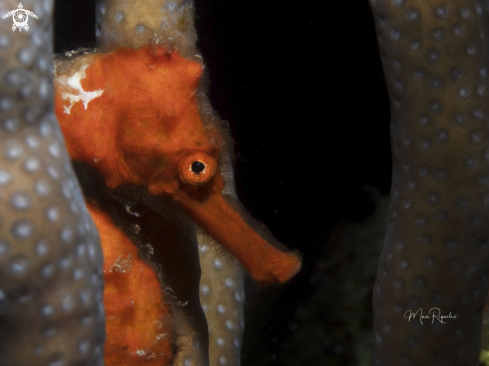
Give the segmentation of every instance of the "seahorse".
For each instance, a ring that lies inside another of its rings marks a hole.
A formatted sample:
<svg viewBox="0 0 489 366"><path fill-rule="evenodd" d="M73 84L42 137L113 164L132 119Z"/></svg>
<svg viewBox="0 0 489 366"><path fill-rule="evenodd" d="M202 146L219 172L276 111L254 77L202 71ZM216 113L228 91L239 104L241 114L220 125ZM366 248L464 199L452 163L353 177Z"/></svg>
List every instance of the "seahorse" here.
<svg viewBox="0 0 489 366"><path fill-rule="evenodd" d="M374 288L374 365L417 365L421 364L478 365L482 318L488 287L489 273L488 208L489 204L488 93L488 2L471 1L369 0L375 19L381 58L389 94L391 113L391 137L393 156L393 169L390 207L385 239Z"/></svg>
<svg viewBox="0 0 489 366"><path fill-rule="evenodd" d="M0 365L103 365L103 346L105 338L102 269L102 255L98 234L86 208L80 187L73 171L53 108L52 19L52 0L24 0L24 7L38 15L38 19L29 18L29 31L12 32L12 18L0 21L0 287ZM0 3L0 16L18 7L18 1L7 0Z"/></svg>
<svg viewBox="0 0 489 366"><path fill-rule="evenodd" d="M106 260L110 255L112 263L105 267L107 286L113 289L123 276L130 277L134 269L135 254L127 250L122 257L114 256L110 247L115 248L126 238L138 245L154 266L164 262L157 270L174 323L176 349L171 364L207 364L207 331L198 300L199 270L195 238L200 241L201 262L208 265L200 286L201 299L209 322L212 363L238 364L243 321L243 278L235 255L258 283L285 282L300 269L300 261L296 254L282 251L267 231L247 216L238 203L233 188L231 143L225 126L212 110L205 94L205 84L201 77L203 65L195 45L192 2L146 1L108 1L97 4L97 35L101 53L87 53L61 59L56 63L56 109L72 160L84 162L79 166L81 178L89 176L84 185L86 195L95 201L89 207L100 231ZM153 347L166 332L159 329L143 348L141 342L127 339L120 343L114 342L113 334L124 329L130 333L136 326L133 320L125 324L120 320L108 333L106 364L118 364L130 356L130 364L168 362L166 353ZM137 318L144 310L132 304L127 309L115 306L123 300L108 296L106 292L108 326L132 313ZM102 174L101 184L92 184L97 178L93 168ZM120 353L121 344L127 344L130 350ZM226 246L228 250L221 248L217 241ZM160 317L169 312L163 308ZM186 215L200 226L195 226Z"/></svg>

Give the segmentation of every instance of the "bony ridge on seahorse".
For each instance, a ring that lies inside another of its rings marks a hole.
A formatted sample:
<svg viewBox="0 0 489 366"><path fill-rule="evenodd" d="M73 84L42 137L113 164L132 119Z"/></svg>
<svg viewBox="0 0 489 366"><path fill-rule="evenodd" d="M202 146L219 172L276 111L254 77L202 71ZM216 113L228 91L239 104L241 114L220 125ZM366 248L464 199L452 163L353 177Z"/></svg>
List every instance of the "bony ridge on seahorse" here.
<svg viewBox="0 0 489 366"><path fill-rule="evenodd" d="M194 221L221 243L244 264L254 279L261 284L286 281L300 269L300 261L296 254L283 252L271 244L266 231L260 230L260 234L252 230L239 205L229 195L223 196L224 191L229 191L229 171L226 160L231 145L226 131L212 111L205 95L201 77L203 65L195 47L195 33L192 20L193 2L124 2L124 7L116 1L99 2L97 14L100 18L97 27L99 38L107 38L103 43L104 50L114 50L106 54L87 54L57 64L56 108L72 159L84 163L100 172L111 195L133 200L139 209L161 213L160 205L171 205L168 200L175 202ZM205 353L200 353L186 343L189 354L181 357L182 362L195 361L199 364L206 364ZM109 212L107 198L96 199L98 209ZM144 362L157 361L148 350L143 350ZM198 331L189 325L189 329L177 336L177 340ZM112 230L109 225L105 229L99 226L104 244L104 230ZM147 222L137 223L143 232ZM133 224L137 218L123 219ZM204 348L205 338L197 342ZM138 8L137 16L130 10ZM163 276L160 280L164 284L167 279ZM134 48L116 48L122 45ZM158 241L151 244L157 249ZM147 214L154 219L157 214Z"/></svg>

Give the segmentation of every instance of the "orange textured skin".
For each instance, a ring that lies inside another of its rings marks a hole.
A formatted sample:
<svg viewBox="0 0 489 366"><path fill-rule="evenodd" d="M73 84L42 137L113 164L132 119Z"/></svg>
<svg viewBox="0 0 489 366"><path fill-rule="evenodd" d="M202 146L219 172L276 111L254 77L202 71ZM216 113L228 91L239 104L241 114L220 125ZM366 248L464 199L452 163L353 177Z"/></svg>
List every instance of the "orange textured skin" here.
<svg viewBox="0 0 489 366"><path fill-rule="evenodd" d="M91 65L85 69L85 77L81 81L82 88L86 91L103 91L103 93L89 102L86 109L83 103L76 102L68 115L63 109L70 103L62 97L64 92L70 92L70 87L57 83L55 97L55 109L67 143L69 153L73 160L83 161L95 167L104 175L107 186L113 188L124 183L149 186L157 185L160 190L172 191L178 188L174 176L181 158L192 151L202 151L216 158L219 146L214 146L209 143L200 118L195 94L202 72L202 65L183 58L176 51L170 52L165 49L148 46L137 51L121 48L107 54L98 54L80 57L77 62Z"/></svg>
<svg viewBox="0 0 489 366"><path fill-rule="evenodd" d="M153 195L162 195L177 201L187 214L205 230L229 249L243 264L258 283L265 284L287 281L301 269L301 260L294 253L284 253L268 243L249 227L235 210L220 196L224 183L218 168L213 177L205 178L204 183L191 184L182 172L182 163L194 156L207 156L209 161L217 161L221 145L220 132L214 128L205 129L200 116L196 97L197 89L202 72L202 64L182 58L176 50L170 51L163 47L147 46L136 50L121 48L107 54L96 54L78 57L69 72L56 76L55 109L72 159L82 161L98 169L104 176L107 186L113 188L124 183L146 186ZM100 93L86 104L79 101L71 105L67 93L76 94L74 72L84 68L86 77L81 78L82 92Z"/></svg>
<svg viewBox="0 0 489 366"><path fill-rule="evenodd" d="M106 326L107 338L105 346L105 366L169 365L173 355L171 345L173 334L173 329L170 308L165 304L157 275L151 267L138 258L137 249L129 239L118 229L114 226L109 216L90 204L86 204L100 234L104 260L104 303L106 314Z"/></svg>

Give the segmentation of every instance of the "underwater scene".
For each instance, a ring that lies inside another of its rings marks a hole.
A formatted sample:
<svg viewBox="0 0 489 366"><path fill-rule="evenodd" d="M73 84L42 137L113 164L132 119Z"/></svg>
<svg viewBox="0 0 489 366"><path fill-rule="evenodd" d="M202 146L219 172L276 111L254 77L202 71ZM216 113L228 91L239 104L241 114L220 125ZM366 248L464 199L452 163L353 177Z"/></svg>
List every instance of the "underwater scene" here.
<svg viewBox="0 0 489 366"><path fill-rule="evenodd" d="M486 306L489 282L489 42L489 0L360 0L303 4L250 0L24 0L0 1L0 362L0 366L112 366L329 365L333 366L402 365L489 365L489 315Z"/></svg>

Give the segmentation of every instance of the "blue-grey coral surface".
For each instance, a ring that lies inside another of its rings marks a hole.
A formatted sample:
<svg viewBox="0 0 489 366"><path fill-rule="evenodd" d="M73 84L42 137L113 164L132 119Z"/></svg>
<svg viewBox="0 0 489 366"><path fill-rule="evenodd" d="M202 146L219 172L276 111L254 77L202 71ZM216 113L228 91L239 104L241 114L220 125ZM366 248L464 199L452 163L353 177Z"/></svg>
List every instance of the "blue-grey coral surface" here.
<svg viewBox="0 0 489 366"><path fill-rule="evenodd" d="M478 1L371 0L384 72L388 89L391 109L391 136L394 162L390 208L383 251L379 264L374 290L374 365L474 365L478 363L482 319L489 278L489 255L488 214L489 200L488 75L489 57L487 3ZM434 318L433 313L449 318ZM431 317L420 320L421 313Z"/></svg>
<svg viewBox="0 0 489 366"><path fill-rule="evenodd" d="M20 366L47 365L52 366L85 365L90 366L103 365L104 319L102 296L102 256L98 234L87 211L65 147L63 138L53 111L52 64L52 0L25 0L22 8L33 12L37 18L31 16L27 19L29 28L12 30L13 20L19 22L25 14L21 12L0 20L0 330L0 364L6 366ZM12 10L19 9L19 2L8 0L0 3L0 13L2 17Z"/></svg>

